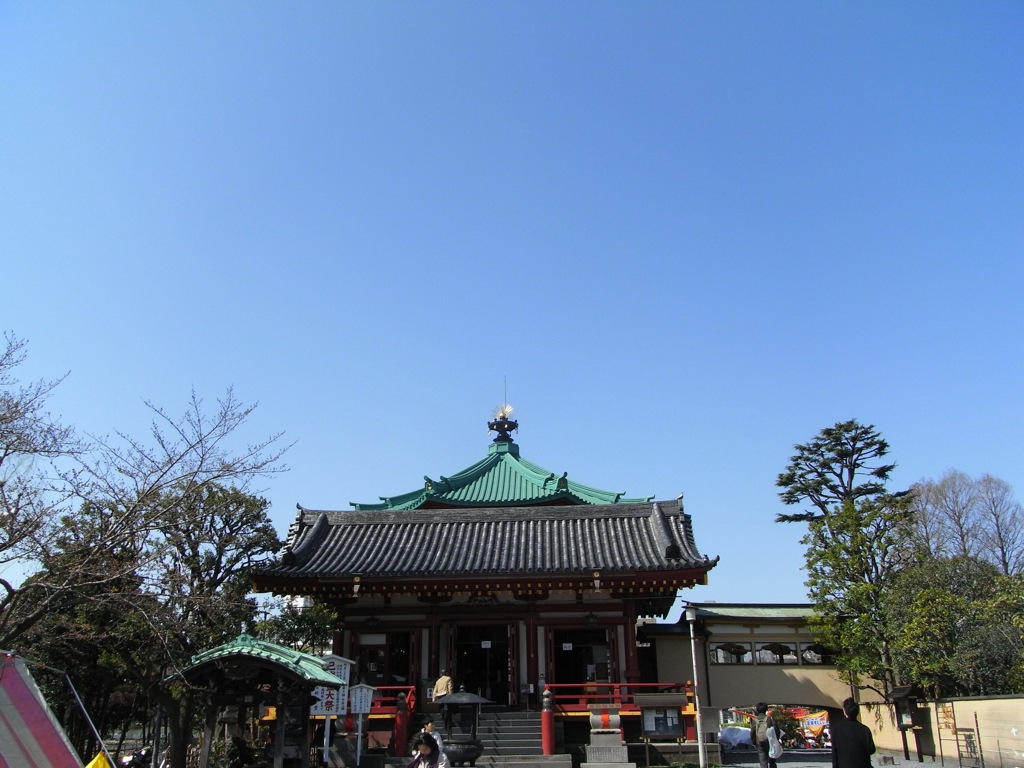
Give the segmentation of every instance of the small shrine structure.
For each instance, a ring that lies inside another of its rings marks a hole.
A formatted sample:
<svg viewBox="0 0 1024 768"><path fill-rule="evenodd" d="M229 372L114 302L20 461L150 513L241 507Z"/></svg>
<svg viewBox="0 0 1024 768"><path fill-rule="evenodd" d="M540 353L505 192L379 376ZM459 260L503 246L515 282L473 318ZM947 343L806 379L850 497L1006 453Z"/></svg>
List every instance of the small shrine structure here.
<svg viewBox="0 0 1024 768"><path fill-rule="evenodd" d="M199 766L205 768L209 765L212 745L217 739L218 719L226 716L234 725L225 736L243 736L244 724L260 716L263 707L272 706L276 711L271 741L270 766L282 768L287 765L308 768L311 749L309 723L312 694L317 688L345 692L346 682L329 672L323 659L243 634L232 641L194 656L189 665L174 676L207 691L206 719Z"/></svg>

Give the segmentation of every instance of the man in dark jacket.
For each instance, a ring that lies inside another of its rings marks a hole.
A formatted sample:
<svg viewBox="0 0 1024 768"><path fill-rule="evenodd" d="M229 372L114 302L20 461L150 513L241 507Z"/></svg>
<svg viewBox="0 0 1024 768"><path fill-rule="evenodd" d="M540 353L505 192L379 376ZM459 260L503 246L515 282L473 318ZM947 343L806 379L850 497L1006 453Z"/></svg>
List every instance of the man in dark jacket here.
<svg viewBox="0 0 1024 768"><path fill-rule="evenodd" d="M859 706L853 698L847 698L843 703L844 718L835 718L835 722L830 722L832 768L871 768L871 756L875 751L872 733L869 728L857 720Z"/></svg>

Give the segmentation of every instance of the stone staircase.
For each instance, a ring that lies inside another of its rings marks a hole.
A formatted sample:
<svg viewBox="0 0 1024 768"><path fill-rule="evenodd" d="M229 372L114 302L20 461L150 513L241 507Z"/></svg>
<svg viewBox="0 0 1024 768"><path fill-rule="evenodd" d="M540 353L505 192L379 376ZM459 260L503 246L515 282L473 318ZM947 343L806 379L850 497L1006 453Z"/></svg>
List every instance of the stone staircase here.
<svg viewBox="0 0 1024 768"><path fill-rule="evenodd" d="M488 755L486 752L475 761L476 768L572 768L573 764L572 758L570 754L548 755ZM405 768L412 758L405 758L387 757L384 762L385 768Z"/></svg>
<svg viewBox="0 0 1024 768"><path fill-rule="evenodd" d="M519 711L482 710L480 714L477 735L484 747L484 756L542 756L541 712Z"/></svg>
<svg viewBox="0 0 1024 768"><path fill-rule="evenodd" d="M484 707L480 713L477 728L477 738L483 746L483 753L475 762L475 768L572 768L572 756L568 754L542 755L541 714L535 711L511 711L500 708ZM387 768L405 768L411 758L399 758L389 757L386 761ZM453 739L468 738L469 732L467 725L456 722ZM444 735L440 716L434 716L435 727Z"/></svg>

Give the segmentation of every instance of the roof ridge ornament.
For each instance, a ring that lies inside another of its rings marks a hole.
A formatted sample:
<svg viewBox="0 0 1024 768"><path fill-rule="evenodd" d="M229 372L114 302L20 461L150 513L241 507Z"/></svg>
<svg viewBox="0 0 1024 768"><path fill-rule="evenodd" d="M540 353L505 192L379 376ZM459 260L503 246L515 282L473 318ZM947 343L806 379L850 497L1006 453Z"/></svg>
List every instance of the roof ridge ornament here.
<svg viewBox="0 0 1024 768"><path fill-rule="evenodd" d="M510 433L518 430L518 422L510 418L513 412L513 407L506 403L501 405L495 410L493 418L488 424L488 432L497 432L497 437L492 441L495 443L510 443L514 442Z"/></svg>

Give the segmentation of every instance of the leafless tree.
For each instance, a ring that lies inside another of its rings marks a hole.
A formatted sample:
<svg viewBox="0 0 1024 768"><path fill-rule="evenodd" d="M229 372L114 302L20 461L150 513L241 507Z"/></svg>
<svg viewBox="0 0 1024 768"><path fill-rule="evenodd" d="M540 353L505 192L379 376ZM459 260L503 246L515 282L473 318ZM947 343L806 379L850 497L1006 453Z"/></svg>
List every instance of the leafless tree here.
<svg viewBox="0 0 1024 768"><path fill-rule="evenodd" d="M1024 512L1020 503L1014 498L1011 486L1001 479L985 474L977 481L979 518L983 523L982 540L986 556L1006 575L1021 573L1024 568Z"/></svg>
<svg viewBox="0 0 1024 768"><path fill-rule="evenodd" d="M929 519L921 527L930 526L934 542L939 545L934 554L945 556L978 556L980 547L977 505L977 493L974 481L962 471L950 469L937 481L926 480L917 484L915 491L918 507L918 518L925 517Z"/></svg>
<svg viewBox="0 0 1024 768"><path fill-rule="evenodd" d="M149 544L167 516L166 504L188 504L210 485L228 485L245 490L253 479L284 471L279 434L236 448L242 428L257 406L241 404L230 389L211 411L193 391L185 413L180 418L151 403L145 403L153 414L148 440L117 432L111 437L81 438L45 411L47 398L62 379L20 385L14 371L24 360L25 343L8 334L0 366L0 566L14 564L33 572L26 578L0 579L0 648L12 648L18 637L39 620L51 606L74 591L96 593L96 587L123 579L128 572L110 568L109 552L117 552L126 569L135 569L152 549ZM76 525L87 510L89 524Z"/></svg>
<svg viewBox="0 0 1024 768"><path fill-rule="evenodd" d="M915 541L925 553L933 557L978 557L996 565L1005 575L1020 573L1024 567L1024 513L1011 488L1005 481L987 474L974 479L962 471L950 469L937 481L925 479L914 485Z"/></svg>
<svg viewBox="0 0 1024 768"><path fill-rule="evenodd" d="M950 551L950 533L944 517L938 511L937 494L931 481L920 481L912 487L912 505L914 516L914 539L925 555L935 558L947 556Z"/></svg>
<svg viewBox="0 0 1024 768"><path fill-rule="evenodd" d="M71 492L57 478L53 463L75 456L82 446L72 429L62 424L46 411L47 399L63 378L21 383L15 375L16 368L24 362L26 342L6 332L0 358L0 567L5 577L0 578L0 648L10 648L12 638L30 624L22 609L41 593L45 599L46 590L40 585L22 589L23 567L27 561L38 560L40 542L46 541L53 532L56 516L68 501Z"/></svg>

